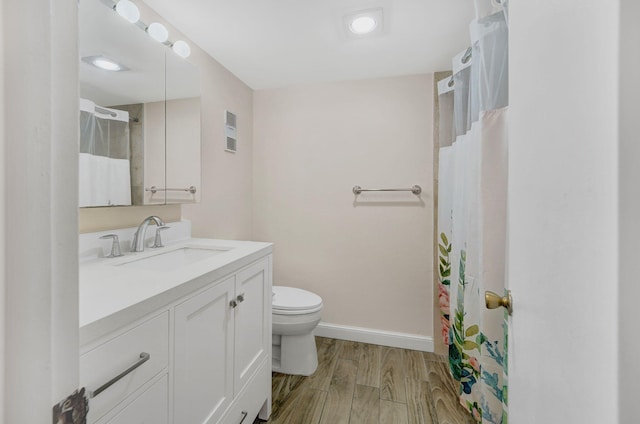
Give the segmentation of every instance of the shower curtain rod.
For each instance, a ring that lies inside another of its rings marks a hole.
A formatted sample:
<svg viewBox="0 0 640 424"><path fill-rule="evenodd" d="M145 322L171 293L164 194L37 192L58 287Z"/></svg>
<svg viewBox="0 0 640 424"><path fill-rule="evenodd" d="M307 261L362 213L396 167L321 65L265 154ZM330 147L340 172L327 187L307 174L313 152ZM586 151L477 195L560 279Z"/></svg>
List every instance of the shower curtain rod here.
<svg viewBox="0 0 640 424"><path fill-rule="evenodd" d="M118 116L117 113L105 108L100 107L96 105L94 108L96 112L102 113L103 114L107 114L112 117L116 117Z"/></svg>

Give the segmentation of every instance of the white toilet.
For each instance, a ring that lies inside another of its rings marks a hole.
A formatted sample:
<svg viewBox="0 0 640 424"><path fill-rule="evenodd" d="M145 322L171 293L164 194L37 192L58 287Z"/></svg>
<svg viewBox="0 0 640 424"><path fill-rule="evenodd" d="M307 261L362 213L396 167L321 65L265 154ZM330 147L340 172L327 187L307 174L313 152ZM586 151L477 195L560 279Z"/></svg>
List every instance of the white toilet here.
<svg viewBox="0 0 640 424"><path fill-rule="evenodd" d="M273 286L272 309L273 328L272 345L272 370L281 373L307 376L314 373L318 364L316 345L313 331L321 319L322 301L321 297L311 292L296 288L280 286Z"/></svg>

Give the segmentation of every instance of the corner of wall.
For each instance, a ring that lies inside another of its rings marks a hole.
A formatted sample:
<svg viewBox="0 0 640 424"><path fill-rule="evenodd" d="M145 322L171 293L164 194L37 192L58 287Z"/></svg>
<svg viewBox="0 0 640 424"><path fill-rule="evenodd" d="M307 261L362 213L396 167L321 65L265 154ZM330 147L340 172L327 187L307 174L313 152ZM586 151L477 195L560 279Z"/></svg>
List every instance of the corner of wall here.
<svg viewBox="0 0 640 424"><path fill-rule="evenodd" d="M452 75L451 70L433 73L433 174L433 206L434 210L433 221L433 248L434 255L433 258L433 294L434 352L443 355L447 354L447 348L441 336L441 315L439 303L439 293L438 286L439 282L438 249L438 234L437 230L438 226L438 185L439 163L439 150L440 146L439 135L440 122L438 89L437 84L440 80Z"/></svg>

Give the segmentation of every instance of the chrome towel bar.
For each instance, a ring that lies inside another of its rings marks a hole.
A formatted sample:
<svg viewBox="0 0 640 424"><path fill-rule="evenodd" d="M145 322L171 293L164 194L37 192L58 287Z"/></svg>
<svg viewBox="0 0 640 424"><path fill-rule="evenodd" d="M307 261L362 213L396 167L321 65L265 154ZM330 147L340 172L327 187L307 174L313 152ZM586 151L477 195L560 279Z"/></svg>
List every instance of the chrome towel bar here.
<svg viewBox="0 0 640 424"><path fill-rule="evenodd" d="M195 194L197 190L195 186L191 186L187 188L159 188L155 186L150 186L152 187L145 188L145 191L152 192L150 193L154 194L159 191L181 191L190 192L191 194Z"/></svg>
<svg viewBox="0 0 640 424"><path fill-rule="evenodd" d="M421 186L415 185L410 188L400 188L380 189L382 188L374 189L365 189L356 184L352 190L355 195L358 195L366 191L409 191L416 195L421 194L422 190Z"/></svg>

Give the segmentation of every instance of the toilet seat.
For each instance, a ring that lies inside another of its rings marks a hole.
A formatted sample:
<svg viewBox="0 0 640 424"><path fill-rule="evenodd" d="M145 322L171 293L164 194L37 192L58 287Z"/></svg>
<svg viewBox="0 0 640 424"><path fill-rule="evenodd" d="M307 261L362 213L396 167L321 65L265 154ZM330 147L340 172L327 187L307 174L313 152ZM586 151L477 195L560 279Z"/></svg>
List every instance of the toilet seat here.
<svg viewBox="0 0 640 424"><path fill-rule="evenodd" d="M285 315L289 315L310 314L322 310L322 298L315 294L302 289L282 286L273 286L272 309L274 314Z"/></svg>

